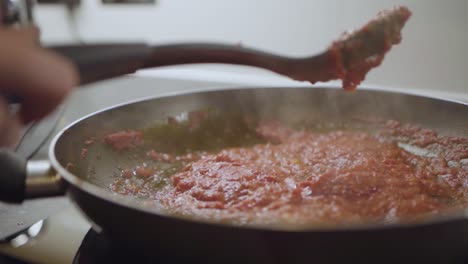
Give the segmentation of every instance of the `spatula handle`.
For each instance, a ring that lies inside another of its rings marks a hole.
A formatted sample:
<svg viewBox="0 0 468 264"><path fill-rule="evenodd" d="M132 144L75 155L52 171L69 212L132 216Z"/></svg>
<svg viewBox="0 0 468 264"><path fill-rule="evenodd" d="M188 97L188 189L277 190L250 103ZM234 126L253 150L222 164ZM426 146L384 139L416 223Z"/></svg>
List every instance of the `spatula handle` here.
<svg viewBox="0 0 468 264"><path fill-rule="evenodd" d="M72 61L77 67L79 72L81 85L127 74L132 73L141 68L145 61L151 56L152 50L149 45L143 44L94 44L92 45L78 45L56 46L48 47L52 50Z"/></svg>

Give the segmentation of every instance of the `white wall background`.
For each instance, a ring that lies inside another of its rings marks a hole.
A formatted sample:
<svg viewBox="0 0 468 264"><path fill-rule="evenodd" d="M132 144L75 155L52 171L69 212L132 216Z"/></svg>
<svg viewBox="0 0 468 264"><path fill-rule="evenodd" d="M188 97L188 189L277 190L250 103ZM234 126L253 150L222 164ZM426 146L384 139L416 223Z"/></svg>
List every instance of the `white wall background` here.
<svg viewBox="0 0 468 264"><path fill-rule="evenodd" d="M82 5L75 14L76 28L82 40L86 42L97 41L146 41L152 43L159 43L193 41L211 41L235 43L240 41L246 45L286 55L298 56L314 54L324 49L346 29L359 27L376 14L378 10L405 3L413 12L413 16L403 31L403 42L389 53L382 66L370 73L365 82L393 87L406 87L453 92L466 96L468 91L468 0L410 0L406 1L386 0L243 0L159 0L155 6L104 6L97 0L82 0ZM72 30L65 11L61 8L52 6L40 6L36 11L36 17L42 29L44 43L68 42L73 40ZM274 74L268 72L249 68L212 65L205 69L244 72L266 76Z"/></svg>

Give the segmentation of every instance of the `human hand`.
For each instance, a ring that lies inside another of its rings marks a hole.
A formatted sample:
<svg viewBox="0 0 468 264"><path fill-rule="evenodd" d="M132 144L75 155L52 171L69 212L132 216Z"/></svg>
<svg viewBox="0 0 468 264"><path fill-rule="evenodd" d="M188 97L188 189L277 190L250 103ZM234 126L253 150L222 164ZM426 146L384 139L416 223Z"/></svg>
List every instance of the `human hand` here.
<svg viewBox="0 0 468 264"><path fill-rule="evenodd" d="M22 125L38 119L42 118L52 111L59 105L78 82L77 72L72 63L59 56L38 46L39 31L33 27L23 29L12 29L0 28L0 94L7 94L16 96L22 99L20 111L16 114L12 114L8 109L8 105L4 98L0 98L0 147L7 147L15 144L18 138Z"/></svg>

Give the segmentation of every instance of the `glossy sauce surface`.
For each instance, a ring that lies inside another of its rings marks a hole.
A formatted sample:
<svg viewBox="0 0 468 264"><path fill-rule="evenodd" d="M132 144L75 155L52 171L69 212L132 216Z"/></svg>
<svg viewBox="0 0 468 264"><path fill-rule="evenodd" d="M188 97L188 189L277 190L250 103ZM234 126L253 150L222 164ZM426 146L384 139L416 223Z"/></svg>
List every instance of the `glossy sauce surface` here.
<svg viewBox="0 0 468 264"><path fill-rule="evenodd" d="M123 169L120 177L109 187L113 192L155 200L165 208L175 214L213 221L243 224L283 226L289 228L343 225L366 222L382 222L387 223L412 220L448 212L453 209L462 208L468 203L468 138L439 136L433 131L410 125L404 125L390 120L375 134L364 132L339 130L326 132L296 131L275 122L260 122L256 128L257 136L267 142L247 147L233 147L210 153L199 151L177 156L152 150L147 153L147 161L136 167ZM151 162L163 162L165 166L153 166Z"/></svg>

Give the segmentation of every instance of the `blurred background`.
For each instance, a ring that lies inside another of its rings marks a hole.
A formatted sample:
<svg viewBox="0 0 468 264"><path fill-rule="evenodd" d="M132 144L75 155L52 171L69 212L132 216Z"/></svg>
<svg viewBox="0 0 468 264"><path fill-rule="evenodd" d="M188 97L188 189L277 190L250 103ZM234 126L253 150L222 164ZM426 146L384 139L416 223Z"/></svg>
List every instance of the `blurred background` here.
<svg viewBox="0 0 468 264"><path fill-rule="evenodd" d="M112 5L96 0L81 0L79 5L71 12L62 6L54 5L38 5L35 11L35 17L43 33L42 38L45 43L60 43L80 40L84 42L103 41L146 41L152 43L207 41L238 43L281 54L297 56L314 54L324 49L345 30L359 27L375 15L379 10L402 4L407 6L413 11L413 15L403 32L403 42L391 51L381 67L371 71L365 83L395 88L408 88L434 91L440 94L455 93L461 97L466 97L468 92L468 53L465 48L468 44L468 17L465 13L468 9L468 0L409 0L405 1L387 0L355 0L351 1L337 0L238 0L234 1L204 0L193 1L179 0L156 0L154 4ZM261 70L244 67L219 65L199 65L197 66L179 66L175 69L187 73L191 71L215 73L233 73L246 78L278 78L274 74Z"/></svg>

